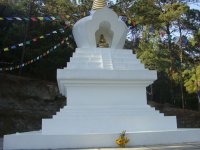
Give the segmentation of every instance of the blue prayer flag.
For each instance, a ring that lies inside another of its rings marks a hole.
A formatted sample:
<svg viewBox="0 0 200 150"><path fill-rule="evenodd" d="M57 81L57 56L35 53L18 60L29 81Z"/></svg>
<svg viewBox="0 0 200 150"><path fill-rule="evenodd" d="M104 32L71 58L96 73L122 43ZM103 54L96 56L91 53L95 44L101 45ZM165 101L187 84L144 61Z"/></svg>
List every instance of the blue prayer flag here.
<svg viewBox="0 0 200 150"><path fill-rule="evenodd" d="M6 19L10 21L13 20L11 17L6 17Z"/></svg>
<svg viewBox="0 0 200 150"><path fill-rule="evenodd" d="M43 18L47 21L48 21L52 20L48 17L45 17Z"/></svg>
<svg viewBox="0 0 200 150"><path fill-rule="evenodd" d="M11 49L16 49L16 46L14 44L12 47L11 45Z"/></svg>

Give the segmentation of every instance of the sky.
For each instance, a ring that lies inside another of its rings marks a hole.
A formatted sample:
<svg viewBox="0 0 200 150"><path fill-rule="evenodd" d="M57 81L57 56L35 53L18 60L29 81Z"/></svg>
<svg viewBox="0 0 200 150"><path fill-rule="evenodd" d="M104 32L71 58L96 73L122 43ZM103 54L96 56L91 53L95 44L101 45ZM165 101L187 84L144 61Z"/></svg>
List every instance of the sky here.
<svg viewBox="0 0 200 150"><path fill-rule="evenodd" d="M195 9L200 10L200 0L189 0L187 1L192 1L187 4L189 5L191 9ZM114 2L112 3L116 3L116 0L110 0ZM194 1L198 3L191 2Z"/></svg>

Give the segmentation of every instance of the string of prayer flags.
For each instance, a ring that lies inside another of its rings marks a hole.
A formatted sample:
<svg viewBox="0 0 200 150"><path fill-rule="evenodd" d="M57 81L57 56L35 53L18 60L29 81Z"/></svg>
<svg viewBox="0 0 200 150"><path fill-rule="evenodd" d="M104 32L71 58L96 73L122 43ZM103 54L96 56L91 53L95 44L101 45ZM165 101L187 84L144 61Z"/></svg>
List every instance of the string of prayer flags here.
<svg viewBox="0 0 200 150"><path fill-rule="evenodd" d="M37 17L31 16L33 17L0 17L0 21L31 21L35 22L40 21L56 21L68 19L71 17L76 17L80 15L87 16L85 15L90 15L90 12L83 12L79 13L75 13L70 15L54 16L46 16L42 17L42 16Z"/></svg>
<svg viewBox="0 0 200 150"><path fill-rule="evenodd" d="M3 71L10 71L25 67L26 66L35 62L38 61L44 57L48 55L52 52L53 52L59 47L65 43L67 40L68 42L68 38L63 39L60 43L59 43L56 45L55 45L51 48L45 52L38 56L28 61L27 61L24 63L17 65L9 67L1 68L0 67L0 72Z"/></svg>
<svg viewBox="0 0 200 150"><path fill-rule="evenodd" d="M13 45L3 48L3 50L0 49L0 51L2 51L7 52L7 51L16 49L18 47L22 47L26 45L30 45L31 43L36 42L41 39L47 38L49 36L54 35L52 34L64 33L66 28L69 26L66 26L57 30L55 30L51 32L44 35L42 35L36 38L34 38L30 40L28 40L24 42L17 44Z"/></svg>
<svg viewBox="0 0 200 150"><path fill-rule="evenodd" d="M67 18L63 16L62 17L58 16L47 16L43 17L0 17L0 21L31 21L35 22L40 21L48 21L61 20L68 19L68 16Z"/></svg>

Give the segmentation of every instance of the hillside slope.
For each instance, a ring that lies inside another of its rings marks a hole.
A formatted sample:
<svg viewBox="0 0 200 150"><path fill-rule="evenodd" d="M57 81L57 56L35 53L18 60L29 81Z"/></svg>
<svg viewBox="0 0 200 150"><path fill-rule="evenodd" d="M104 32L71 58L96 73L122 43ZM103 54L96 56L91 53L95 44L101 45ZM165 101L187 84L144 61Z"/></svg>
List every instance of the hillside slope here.
<svg viewBox="0 0 200 150"><path fill-rule="evenodd" d="M162 113L164 113L165 116L176 116L177 120L177 124L178 128L200 128L200 111L196 111L184 109L176 108L174 106L167 104L162 104L156 103L152 101L149 101L148 104L153 107L154 107Z"/></svg>
<svg viewBox="0 0 200 150"><path fill-rule="evenodd" d="M56 84L44 81L15 76L11 75L4 74L0 74L0 135L18 132L22 132L26 131L37 130L41 128L41 118L48 118L52 116L58 110L65 105L65 98L60 95Z"/></svg>

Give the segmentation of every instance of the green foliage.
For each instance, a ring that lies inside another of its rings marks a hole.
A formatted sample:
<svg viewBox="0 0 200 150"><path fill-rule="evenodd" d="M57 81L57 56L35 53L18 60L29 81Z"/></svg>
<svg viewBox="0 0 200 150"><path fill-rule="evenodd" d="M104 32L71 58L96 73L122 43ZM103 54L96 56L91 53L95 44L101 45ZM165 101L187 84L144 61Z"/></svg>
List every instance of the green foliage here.
<svg viewBox="0 0 200 150"><path fill-rule="evenodd" d="M52 15L62 15L69 14L73 13L75 9L74 9L75 7L73 3L69 0L45 0L44 2L45 8L44 6L45 11L43 11L47 14Z"/></svg>
<svg viewBox="0 0 200 150"><path fill-rule="evenodd" d="M184 81L184 86L185 86L187 91L189 92L187 93L197 93L195 92L200 91L200 65L198 66L190 69L190 70L188 69L184 70L183 75L185 80Z"/></svg>
<svg viewBox="0 0 200 150"><path fill-rule="evenodd" d="M188 8L189 7L184 4L178 3L166 3L168 4L164 4L162 8L162 10L158 18L160 19L158 20L162 20L161 21L166 23L174 21L179 19L183 13L184 14L187 10Z"/></svg>
<svg viewBox="0 0 200 150"><path fill-rule="evenodd" d="M160 42L157 33L157 36L155 36L149 35L149 37L148 39L145 37L140 40L138 48L136 50L137 56L145 66L147 68L152 70L165 71L165 69L169 67L170 61L168 58L168 51L163 47L162 46ZM145 34L147 34L146 32Z"/></svg>
<svg viewBox="0 0 200 150"><path fill-rule="evenodd" d="M131 8L132 15L134 20L136 20L137 23L145 24L149 25L150 24L160 24L160 20L159 22L158 17L160 14L160 12L159 7L155 5L156 0L139 0L134 3L134 4Z"/></svg>
<svg viewBox="0 0 200 150"><path fill-rule="evenodd" d="M185 78L184 74L189 66L195 66L195 64L199 62L199 47L200 37L198 33L199 29L200 16L199 10L192 10L184 3L180 3L177 1L147 0L137 0L131 7L130 9L132 13L132 19L136 21L136 23L142 25L147 30L140 31L136 34L140 34L140 39L135 50L139 59L144 63L146 68L152 69L156 69L159 74L158 79L155 83L154 90L157 94L154 94L154 99L161 102L168 102L174 104L180 105L183 101L183 99L181 103L181 94L189 96L186 92L193 93L196 91L196 87L194 85L191 81L192 75L194 79L194 73L190 72L188 73L191 77ZM183 38L188 36L182 34L188 32L192 33L192 37L187 44L183 43ZM175 33L180 35L178 42L173 42L173 34ZM164 37L158 36L161 31L165 33ZM166 91L166 87L168 87L168 92ZM160 95L157 93L163 93ZM189 99L185 97L185 100ZM185 85L186 91L184 88ZM152 28L150 31L150 27ZM166 82L164 81L169 80Z"/></svg>

